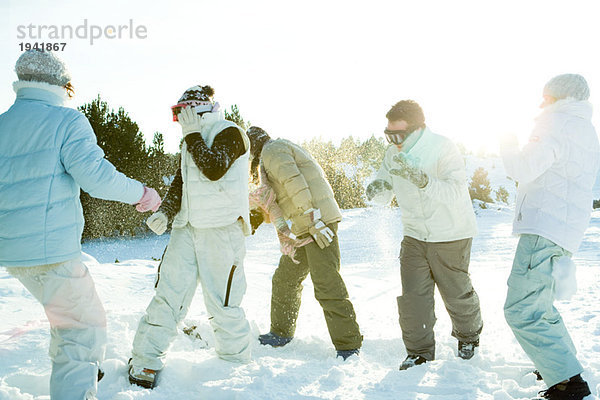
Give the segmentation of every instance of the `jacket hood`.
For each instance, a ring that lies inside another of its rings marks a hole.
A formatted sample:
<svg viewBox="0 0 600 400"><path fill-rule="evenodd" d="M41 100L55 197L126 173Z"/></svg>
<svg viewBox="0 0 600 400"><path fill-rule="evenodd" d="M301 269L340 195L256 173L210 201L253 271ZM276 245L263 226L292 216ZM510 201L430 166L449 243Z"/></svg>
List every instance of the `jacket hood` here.
<svg viewBox="0 0 600 400"><path fill-rule="evenodd" d="M17 95L17 99L36 100L45 101L53 105L62 106L68 98L66 90L59 86L53 85L43 82L18 80L13 83L13 89Z"/></svg>
<svg viewBox="0 0 600 400"><path fill-rule="evenodd" d="M576 117L591 120L593 112L593 105L588 101L584 100L582 101L571 98L561 99L543 109L542 113L535 119L537 120L543 118L551 114L562 113Z"/></svg>

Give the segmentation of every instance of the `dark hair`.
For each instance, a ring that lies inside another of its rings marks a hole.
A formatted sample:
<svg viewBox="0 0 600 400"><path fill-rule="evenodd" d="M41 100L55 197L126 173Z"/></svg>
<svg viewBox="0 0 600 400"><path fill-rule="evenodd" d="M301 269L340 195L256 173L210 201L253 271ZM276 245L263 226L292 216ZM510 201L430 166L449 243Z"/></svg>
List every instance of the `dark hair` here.
<svg viewBox="0 0 600 400"><path fill-rule="evenodd" d="M425 128L425 119L423 111L417 102L413 100L403 100L398 102L390 109L386 115L386 118L390 121L396 121L403 120L408 123L409 127L420 128Z"/></svg>
<svg viewBox="0 0 600 400"><path fill-rule="evenodd" d="M260 181L260 175L259 171L260 159L263 147L265 143L271 139L267 132L261 128L256 126L250 126L246 132L249 139L250 145L250 153L252 156L252 160L250 168L251 178L252 176L252 182L257 183Z"/></svg>

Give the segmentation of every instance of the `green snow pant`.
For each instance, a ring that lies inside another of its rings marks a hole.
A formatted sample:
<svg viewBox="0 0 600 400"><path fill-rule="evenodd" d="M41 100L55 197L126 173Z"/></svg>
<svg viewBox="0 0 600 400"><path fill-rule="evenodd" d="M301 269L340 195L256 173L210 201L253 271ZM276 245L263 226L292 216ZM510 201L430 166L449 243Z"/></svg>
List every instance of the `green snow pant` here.
<svg viewBox="0 0 600 400"><path fill-rule="evenodd" d="M314 294L323 309L326 322L332 342L337 350L359 349L362 343L362 339L352 303L348 300L348 293L344 282L339 272L340 266L340 254L337 234L330 245L322 250L314 241L297 249L295 257L301 264L296 264L286 255L281 256L279 264L272 279L271 318L271 332L284 337L293 337L295 332L297 319L301 302L302 283L310 272L311 277L314 287ZM333 231L337 232L337 223L328 225Z"/></svg>
<svg viewBox="0 0 600 400"><path fill-rule="evenodd" d="M572 256L568 251L541 236L523 233L520 238L508 282L508 291L504 309L505 317L516 338L542 376L548 387L552 386L582 372L583 368L576 358L576 350L559 313L553 305L554 293L553 263L563 256Z"/></svg>
<svg viewBox="0 0 600 400"><path fill-rule="evenodd" d="M426 242L405 236L401 244L400 267L402 286L402 295L397 298L400 325L407 354L419 355L428 360L435 359L435 340L433 328L436 321L434 306L434 291L436 283L452 322L452 335L462 342L473 342L478 340L483 326L478 295L473 288L468 271L472 238L446 242Z"/></svg>

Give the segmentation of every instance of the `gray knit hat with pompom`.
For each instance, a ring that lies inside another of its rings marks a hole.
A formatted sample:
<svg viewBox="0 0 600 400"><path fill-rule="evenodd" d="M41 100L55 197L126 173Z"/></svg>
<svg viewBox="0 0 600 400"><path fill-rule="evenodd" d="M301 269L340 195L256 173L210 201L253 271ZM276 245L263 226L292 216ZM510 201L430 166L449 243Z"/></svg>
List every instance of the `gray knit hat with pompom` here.
<svg viewBox="0 0 600 400"><path fill-rule="evenodd" d="M545 86L543 92L544 95L548 95L558 100L560 99L573 98L580 101L583 100L588 100L590 93L588 85L584 77L577 74L563 74L553 77Z"/></svg>
<svg viewBox="0 0 600 400"><path fill-rule="evenodd" d="M30 81L43 82L62 87L71 81L71 77L64 63L51 52L35 50L30 50L23 53L16 62L15 71L19 79L23 81Z"/></svg>

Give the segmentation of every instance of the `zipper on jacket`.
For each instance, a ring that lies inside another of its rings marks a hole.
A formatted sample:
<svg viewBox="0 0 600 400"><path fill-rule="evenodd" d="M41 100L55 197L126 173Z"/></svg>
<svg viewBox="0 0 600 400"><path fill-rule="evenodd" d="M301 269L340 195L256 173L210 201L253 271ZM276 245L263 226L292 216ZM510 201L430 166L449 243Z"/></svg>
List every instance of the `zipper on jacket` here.
<svg viewBox="0 0 600 400"><path fill-rule="evenodd" d="M230 271L229 277L228 279L226 293L225 297L224 306L226 307L228 306L231 289L232 282L234 273L237 267L235 266L237 265L233 265Z"/></svg>
<svg viewBox="0 0 600 400"><path fill-rule="evenodd" d="M521 221L522 219L522 215L521 211L527 195L525 194L523 197L523 198L520 205L519 204L519 209L517 215L517 221Z"/></svg>

